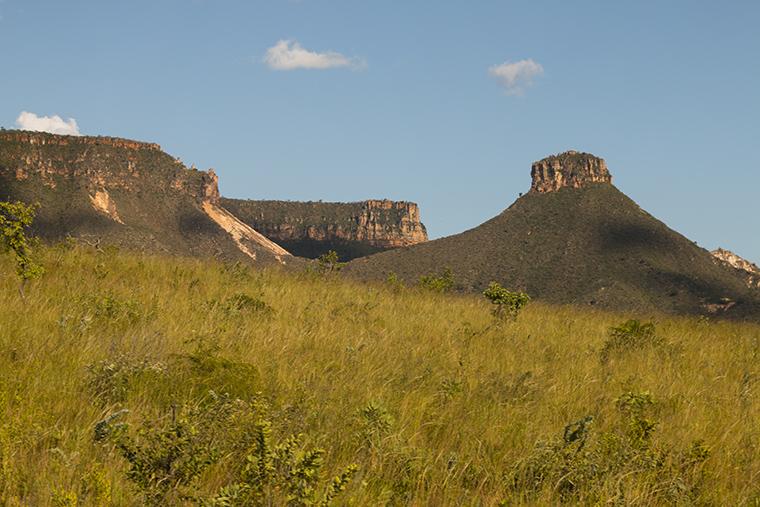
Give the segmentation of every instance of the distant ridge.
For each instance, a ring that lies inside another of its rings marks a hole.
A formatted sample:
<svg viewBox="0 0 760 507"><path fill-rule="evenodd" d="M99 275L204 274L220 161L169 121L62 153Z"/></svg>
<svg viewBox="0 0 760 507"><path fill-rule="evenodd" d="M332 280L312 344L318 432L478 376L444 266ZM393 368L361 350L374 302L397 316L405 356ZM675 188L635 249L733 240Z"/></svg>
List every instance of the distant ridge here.
<svg viewBox="0 0 760 507"><path fill-rule="evenodd" d="M589 305L618 310L652 311L679 314L722 314L739 317L759 316L758 293L747 287L743 276L735 270L715 261L712 255L650 215L611 184L611 176L603 160L590 154L568 152L546 158L533 164L531 190L499 215L472 230L423 244L378 254L350 262L346 272L363 279L384 279L391 271L412 284L421 276L451 268L459 290L480 292L493 280L508 287L525 291L533 297L550 302Z"/></svg>
<svg viewBox="0 0 760 507"><path fill-rule="evenodd" d="M314 258L334 249L343 261L390 249L421 243L427 241L427 232L420 219L419 207L413 202L374 199L351 203L333 202L304 202L269 200L245 200L221 198L222 205L242 220L295 255Z"/></svg>

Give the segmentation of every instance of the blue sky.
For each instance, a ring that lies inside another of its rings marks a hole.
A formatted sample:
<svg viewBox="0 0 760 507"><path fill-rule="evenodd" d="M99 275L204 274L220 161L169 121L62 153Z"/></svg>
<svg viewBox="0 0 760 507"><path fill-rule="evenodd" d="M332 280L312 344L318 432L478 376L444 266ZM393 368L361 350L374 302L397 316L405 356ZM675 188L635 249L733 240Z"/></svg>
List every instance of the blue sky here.
<svg viewBox="0 0 760 507"><path fill-rule="evenodd" d="M760 261L758 180L760 135L760 1L652 1L503 1L149 0L114 1L0 0L0 125L13 129L21 112L75 119L82 134L119 136L157 142L187 163L218 170L222 194L232 197L348 201L382 197L417 201L432 238L472 228L505 208L530 186L530 163L547 155L570 149L588 151L606 159L616 185L654 215L706 248L726 247L754 261Z"/></svg>

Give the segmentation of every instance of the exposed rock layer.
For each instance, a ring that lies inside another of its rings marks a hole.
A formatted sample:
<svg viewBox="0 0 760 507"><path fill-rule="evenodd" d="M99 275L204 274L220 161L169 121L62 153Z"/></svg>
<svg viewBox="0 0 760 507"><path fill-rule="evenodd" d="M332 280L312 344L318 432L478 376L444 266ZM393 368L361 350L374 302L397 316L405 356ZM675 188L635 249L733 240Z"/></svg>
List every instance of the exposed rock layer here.
<svg viewBox="0 0 760 507"><path fill-rule="evenodd" d="M235 223L219 205L218 178L212 169L206 172L188 168L180 161L163 152L159 145L109 137L79 137L20 131L0 131L0 199L39 202L41 206L35 225L35 232L44 238L55 240L67 236L102 239L109 243L133 249L191 255L214 255L232 259L255 258L259 261L281 260L289 255L284 250L242 223Z"/></svg>
<svg viewBox="0 0 760 507"><path fill-rule="evenodd" d="M728 250L720 248L711 252L714 257L720 262L740 271L746 278L748 287L760 288L760 267L753 263Z"/></svg>
<svg viewBox="0 0 760 507"><path fill-rule="evenodd" d="M416 203L402 201L376 200L346 203L235 200L224 198L221 203L242 220L271 239L284 246L294 254L309 257L315 257L331 249L336 250L342 259L349 259L388 249L409 246L427 241L426 229L420 220L419 208Z"/></svg>
<svg viewBox="0 0 760 507"><path fill-rule="evenodd" d="M557 155L553 155L533 163L531 171L532 183L530 190L541 193L556 191L564 187L578 188L595 183L612 183L612 178L603 159L587 153L581 153L574 151L568 151Z"/></svg>

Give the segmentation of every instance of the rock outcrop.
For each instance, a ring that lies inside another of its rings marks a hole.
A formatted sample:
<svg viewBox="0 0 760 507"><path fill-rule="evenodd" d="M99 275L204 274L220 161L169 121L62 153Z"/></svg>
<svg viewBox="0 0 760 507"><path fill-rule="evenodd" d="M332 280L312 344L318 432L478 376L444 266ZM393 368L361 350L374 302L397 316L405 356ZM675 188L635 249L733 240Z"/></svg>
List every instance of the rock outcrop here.
<svg viewBox="0 0 760 507"><path fill-rule="evenodd" d="M749 261L726 249L719 248L711 252L718 262L725 264L739 271L745 276L749 287L760 288L760 267Z"/></svg>
<svg viewBox="0 0 760 507"><path fill-rule="evenodd" d="M163 152L158 144L108 137L67 136L36 132L2 130L0 134L0 199L39 202L41 206L34 231L43 238L54 240L67 236L101 239L108 243L133 249L201 256L213 255L231 259L244 258L263 262L278 261L291 257L288 252L233 216L221 207L217 176L213 170L203 171L187 167L179 160Z"/></svg>
<svg viewBox="0 0 760 507"><path fill-rule="evenodd" d="M403 201L373 200L351 203L265 201L222 199L222 204L242 220L296 255L315 258L328 250L336 250L342 259L350 259L385 250L413 245L427 241L427 232L420 220L420 213L417 204Z"/></svg>
<svg viewBox="0 0 760 507"><path fill-rule="evenodd" d="M532 182L531 191L543 193L556 191L564 187L578 188L597 183L612 183L612 178L603 159L587 153L582 153L571 150L557 155L553 155L533 163L531 171Z"/></svg>

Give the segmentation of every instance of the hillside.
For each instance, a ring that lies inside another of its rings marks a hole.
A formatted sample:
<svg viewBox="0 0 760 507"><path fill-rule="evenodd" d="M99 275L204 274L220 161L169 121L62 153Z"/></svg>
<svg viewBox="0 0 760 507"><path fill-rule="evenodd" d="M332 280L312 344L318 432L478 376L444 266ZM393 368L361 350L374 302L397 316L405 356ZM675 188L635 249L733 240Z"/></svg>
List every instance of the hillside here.
<svg viewBox="0 0 760 507"><path fill-rule="evenodd" d="M206 257L216 256L224 258L268 263L291 258L289 253L235 218L220 205L216 176L213 171L205 172L187 168L181 162L162 151L160 145L107 137L77 137L18 131L0 131L0 200L16 200L40 204L33 231L41 238L54 242L70 235L93 243L116 245L134 250Z"/></svg>
<svg viewBox="0 0 760 507"><path fill-rule="evenodd" d="M243 200L222 198L222 204L243 221L294 254L302 257L315 258L331 250L336 250L341 260L348 260L378 252L427 241L427 232L420 220L419 208L416 203L385 200L370 200L350 203L330 202L304 202L265 200Z"/></svg>
<svg viewBox="0 0 760 507"><path fill-rule="evenodd" d="M380 284L369 287L332 277L288 273L276 268L252 269L234 263L129 254L68 244L36 252L47 273L27 287L26 303L19 298L11 256L0 255L0 506L284 505L286 496L322 498L332 480L353 464L359 467L331 505L619 505L754 505L758 499L760 412L759 327L751 324L688 318L657 318L654 330L619 325L634 315L531 303L514 322L496 323L482 297L438 294ZM258 502L240 500L259 491Z"/></svg>
<svg viewBox="0 0 760 507"><path fill-rule="evenodd" d="M758 292L748 289L744 276L714 259L712 255L650 215L611 184L611 178L603 160L587 154L572 152L534 163L532 190L496 217L471 230L442 239L353 261L347 268L348 273L363 279L384 279L391 271L407 282L414 282L421 276L451 268L459 289L467 291L482 291L492 280L546 302L590 305L619 310L662 311L670 313L717 313L739 317L760 317Z"/></svg>

